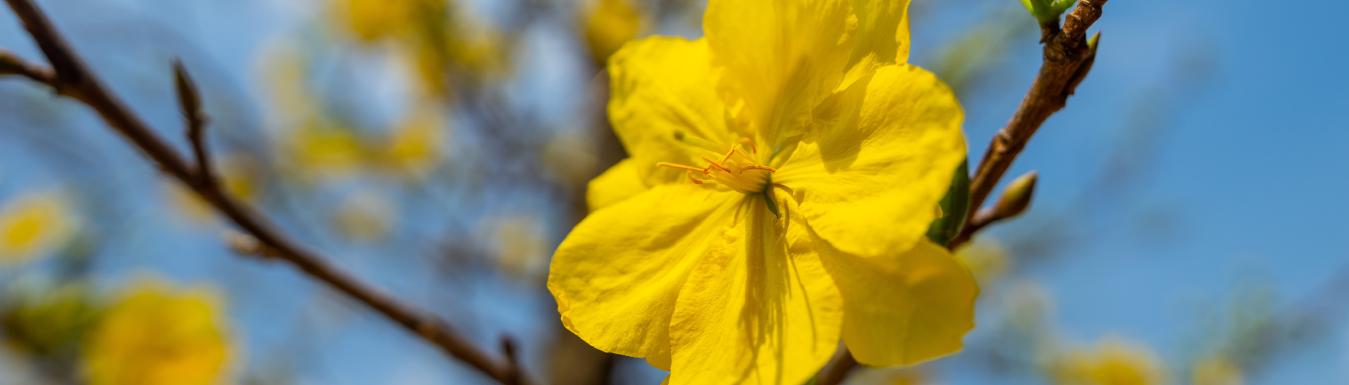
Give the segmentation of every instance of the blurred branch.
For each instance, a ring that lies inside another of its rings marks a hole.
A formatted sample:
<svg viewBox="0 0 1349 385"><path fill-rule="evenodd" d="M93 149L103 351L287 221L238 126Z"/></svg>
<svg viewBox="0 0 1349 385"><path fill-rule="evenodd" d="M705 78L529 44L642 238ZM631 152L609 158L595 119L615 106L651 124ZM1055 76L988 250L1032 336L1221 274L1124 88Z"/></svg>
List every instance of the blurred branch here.
<svg viewBox="0 0 1349 385"><path fill-rule="evenodd" d="M180 66L179 79L180 100L189 126L188 132L199 164L195 166L185 159L105 87L69 46L46 17L31 0L6 0L50 63L54 70L48 71L26 63L12 55L0 54L0 74L16 74L50 87L60 95L76 100L95 110L109 126L130 141L155 163L161 170L193 191L279 259L290 263L312 277L368 306L439 348L444 352L503 384L519 384L524 382L519 365L515 360L513 345L509 345L504 360L497 360L472 345L435 315L407 305L336 268L317 255L301 247L277 230L257 212L243 205L206 178L210 173L203 168L209 164L202 137L205 121L196 110L195 93Z"/></svg>
<svg viewBox="0 0 1349 385"><path fill-rule="evenodd" d="M205 127L207 123L207 118L201 110L201 105L199 93L194 83L180 60L175 60L173 64L175 79L175 86L178 97L181 112L187 125L186 134L196 160L196 169L201 183L214 187L216 181L211 160L204 137Z"/></svg>
<svg viewBox="0 0 1349 385"><path fill-rule="evenodd" d="M1053 114L1066 106L1066 102L1089 71L1095 58L1097 34L1090 43L1086 38L1086 31L1101 15L1102 8L1108 0L1080 0L1061 28L1056 20L1041 23L1043 50L1043 61L1037 76L1011 120L994 137L971 180L971 207L980 207L1038 128ZM839 385L858 364L850 353L838 354L817 376L817 385ZM971 237L976 230L997 220L995 211L970 210L967 224L947 246L952 250ZM975 225L976 219L980 221L984 225ZM982 217L978 213L988 214Z"/></svg>
<svg viewBox="0 0 1349 385"><path fill-rule="evenodd" d="M55 80L55 76L50 70L29 64L11 53L6 51L0 51L0 76L9 75L18 75L38 83L49 85L59 93L60 91Z"/></svg>
<svg viewBox="0 0 1349 385"><path fill-rule="evenodd" d="M995 135L971 180L971 207L980 207L1030 139L1042 124L1054 113L1065 107L1067 100L1090 70L1095 58L1097 34L1090 43L1086 38L1087 29L1101 16L1101 9L1108 0L1081 0L1073 11L1067 16L1061 30L1056 20L1041 24L1043 48L1043 59L1041 68L1029 91L1008 124ZM967 226L955 240L968 239L974 228ZM977 211L971 210L971 219ZM950 246L959 245L953 242Z"/></svg>
<svg viewBox="0 0 1349 385"><path fill-rule="evenodd" d="M841 349L821 371L816 378L815 385L837 385L842 383L859 364L846 349Z"/></svg>

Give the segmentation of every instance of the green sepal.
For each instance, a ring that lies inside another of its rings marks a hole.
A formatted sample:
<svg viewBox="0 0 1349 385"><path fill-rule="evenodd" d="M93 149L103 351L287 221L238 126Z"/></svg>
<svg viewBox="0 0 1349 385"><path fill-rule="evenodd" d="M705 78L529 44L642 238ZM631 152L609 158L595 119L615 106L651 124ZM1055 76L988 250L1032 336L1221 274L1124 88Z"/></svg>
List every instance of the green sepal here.
<svg viewBox="0 0 1349 385"><path fill-rule="evenodd" d="M764 200L769 211L776 217L780 218L781 216L778 205L773 196L772 191L772 185L770 184L761 194Z"/></svg>
<svg viewBox="0 0 1349 385"><path fill-rule="evenodd" d="M968 168L968 159L959 165L953 174L952 180L947 192L940 202L941 215L931 223L927 232L928 239L935 243L944 245L957 236L964 225L970 208L970 182Z"/></svg>

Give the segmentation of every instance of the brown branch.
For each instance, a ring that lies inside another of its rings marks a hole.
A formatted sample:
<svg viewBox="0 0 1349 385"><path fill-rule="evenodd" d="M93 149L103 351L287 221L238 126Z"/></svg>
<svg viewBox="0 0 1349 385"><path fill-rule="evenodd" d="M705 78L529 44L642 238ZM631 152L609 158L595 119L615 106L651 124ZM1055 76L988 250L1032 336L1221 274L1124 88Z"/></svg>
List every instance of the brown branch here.
<svg viewBox="0 0 1349 385"><path fill-rule="evenodd" d="M1010 121L994 137L971 180L971 207L981 207L1022 149L1042 124L1054 113L1065 107L1067 100L1089 71L1095 58L1095 46L1087 43L1086 30L1101 16L1102 8L1108 0L1079 0L1077 5L1065 19L1062 28L1055 22L1041 23L1043 61L1036 78ZM836 385L842 382L858 364L852 356L844 352L830 361L817 377L817 385ZM979 229L1000 219L997 212L988 210L970 210L966 223L959 234L948 243L948 249L954 249L967 240Z"/></svg>
<svg viewBox="0 0 1349 385"><path fill-rule="evenodd" d="M980 207L1037 130L1051 115L1065 107L1067 100L1090 70L1095 58L1095 46L1087 43L1086 31L1101 15L1101 9L1108 0L1080 0L1072 12L1067 16L1061 30L1055 22L1042 25L1043 61L1039 72L1030 89L1010 121L995 135L971 180L971 207ZM968 239L976 228L967 225L955 240ZM976 210L971 210L968 223L974 219ZM953 241L949 246L958 246Z"/></svg>
<svg viewBox="0 0 1349 385"><path fill-rule="evenodd" d="M260 214L236 200L204 177L210 173L201 167L208 165L201 136L205 120L192 108L184 108L198 163L194 165L185 159L105 87L58 33L45 15L29 0L6 0L55 70L49 71L24 63L11 55L3 55L4 69L53 88L58 94L72 98L92 108L114 130L130 141L164 172L190 189L231 221L242 231L256 240L260 250L265 250L269 256L288 262L310 276L369 307L435 346L445 353L503 384L520 384L525 382L519 366L514 359L513 345L506 353L506 359L498 360L474 346L435 315L408 305L343 272L316 254L300 246L278 231ZM184 96L180 84L180 100Z"/></svg>
<svg viewBox="0 0 1349 385"><path fill-rule="evenodd" d="M816 385L837 385L842 383L859 364L845 348L838 353L833 358L821 371L817 376Z"/></svg>

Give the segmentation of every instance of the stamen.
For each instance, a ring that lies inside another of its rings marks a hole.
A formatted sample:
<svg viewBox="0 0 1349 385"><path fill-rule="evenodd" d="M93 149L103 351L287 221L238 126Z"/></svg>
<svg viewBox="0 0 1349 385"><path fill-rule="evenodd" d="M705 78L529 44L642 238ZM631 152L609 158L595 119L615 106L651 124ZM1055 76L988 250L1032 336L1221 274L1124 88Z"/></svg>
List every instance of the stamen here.
<svg viewBox="0 0 1349 385"><path fill-rule="evenodd" d="M705 168L701 168L685 165L675 163L663 162L659 162L655 165L659 167L665 167L693 171L702 172L706 173L708 170Z"/></svg>
<svg viewBox="0 0 1349 385"><path fill-rule="evenodd" d="M721 165L717 162L710 159L706 157L701 158L709 163L709 168L714 167L721 170L725 172L731 172L733 171Z"/></svg>
<svg viewBox="0 0 1349 385"><path fill-rule="evenodd" d="M707 163L705 167L698 167L675 163L665 162L658 162L657 166L686 171L690 180L696 184L703 184L708 181L712 181L722 186L747 194L762 193L771 183L771 175L776 169L765 165L759 164L751 154L755 151L753 147L753 141L740 141L747 144L751 152L747 153L736 145L728 149L720 160L705 156L700 159Z"/></svg>

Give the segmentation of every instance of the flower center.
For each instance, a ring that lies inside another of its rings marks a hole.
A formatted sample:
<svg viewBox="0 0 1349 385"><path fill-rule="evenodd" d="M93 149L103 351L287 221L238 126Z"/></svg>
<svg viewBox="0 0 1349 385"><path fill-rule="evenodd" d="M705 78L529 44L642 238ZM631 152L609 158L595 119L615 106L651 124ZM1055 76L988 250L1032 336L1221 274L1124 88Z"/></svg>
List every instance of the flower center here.
<svg viewBox="0 0 1349 385"><path fill-rule="evenodd" d="M708 165L702 168L674 163L663 162L657 163L657 166L686 170L692 183L701 184L709 182L714 182L739 192L749 194L764 193L770 186L771 175L776 169L758 163L752 155L755 150L751 144L748 153L733 146L720 160L703 157Z"/></svg>

